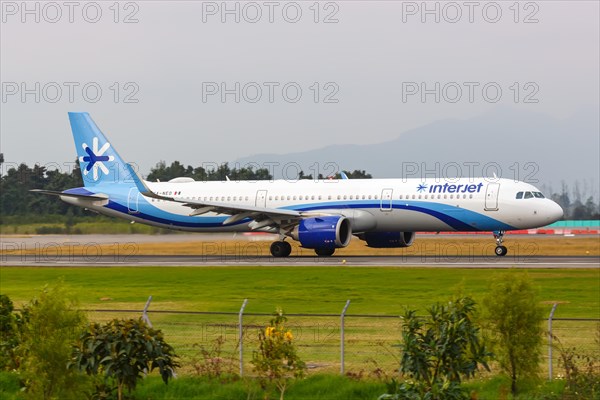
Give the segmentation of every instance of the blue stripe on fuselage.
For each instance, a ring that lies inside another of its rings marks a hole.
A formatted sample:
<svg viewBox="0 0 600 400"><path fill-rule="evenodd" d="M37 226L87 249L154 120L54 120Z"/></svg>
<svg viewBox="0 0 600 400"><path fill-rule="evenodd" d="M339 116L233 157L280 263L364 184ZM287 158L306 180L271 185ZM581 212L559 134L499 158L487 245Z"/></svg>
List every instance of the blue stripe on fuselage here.
<svg viewBox="0 0 600 400"><path fill-rule="evenodd" d="M423 213L438 219L457 231L512 230L516 228L488 216L467 209L440 203L416 201L392 201L392 208L396 210L405 210ZM145 220L175 227L188 228L213 228L224 227L223 222L229 217L212 217L190 216L175 214L158 209L146 201L140 203L140 211L131 215L127 207L115 201L109 201L107 207L113 210ZM373 202L358 201L353 203L333 202L288 206L281 208L299 211L310 211L326 209L379 209L381 205L379 201ZM249 223L251 219L247 218L236 223L225 225L230 227ZM152 212L145 212L141 210L152 206Z"/></svg>

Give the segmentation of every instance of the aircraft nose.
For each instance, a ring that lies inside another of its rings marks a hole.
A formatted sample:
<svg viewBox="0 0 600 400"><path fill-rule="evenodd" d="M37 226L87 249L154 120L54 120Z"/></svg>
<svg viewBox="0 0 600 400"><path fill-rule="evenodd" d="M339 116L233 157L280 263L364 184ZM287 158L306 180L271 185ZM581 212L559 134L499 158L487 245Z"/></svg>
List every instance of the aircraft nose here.
<svg viewBox="0 0 600 400"><path fill-rule="evenodd" d="M548 218L550 221L550 223L556 222L562 218L564 214L563 210L560 205L553 201L551 201L551 203L548 209Z"/></svg>

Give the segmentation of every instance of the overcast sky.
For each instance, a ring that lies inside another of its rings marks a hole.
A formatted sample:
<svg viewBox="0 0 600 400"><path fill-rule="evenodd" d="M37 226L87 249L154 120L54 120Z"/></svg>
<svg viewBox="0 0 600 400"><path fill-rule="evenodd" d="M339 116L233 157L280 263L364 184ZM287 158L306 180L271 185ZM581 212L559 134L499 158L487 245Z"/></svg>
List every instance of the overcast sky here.
<svg viewBox="0 0 600 400"><path fill-rule="evenodd" d="M143 1L115 3L111 1L60 3L3 1L0 47L1 109L1 149L7 162L71 163L75 154L66 112L87 110L125 159L139 164L144 175L158 160L179 160L187 164L227 161L257 153L285 153L312 149L336 143L378 143L398 137L403 131L446 118L469 118L503 105L564 118L599 105L599 1L471 2L427 2L427 11L420 1L257 2Z"/></svg>

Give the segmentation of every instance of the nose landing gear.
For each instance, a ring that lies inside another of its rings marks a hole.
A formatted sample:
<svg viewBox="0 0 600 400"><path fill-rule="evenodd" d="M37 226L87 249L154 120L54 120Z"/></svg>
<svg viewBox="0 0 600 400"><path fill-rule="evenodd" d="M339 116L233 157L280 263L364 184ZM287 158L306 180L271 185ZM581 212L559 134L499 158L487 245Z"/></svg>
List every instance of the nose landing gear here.
<svg viewBox="0 0 600 400"><path fill-rule="evenodd" d="M505 256L507 253L507 249L506 247L502 245L503 241L503 238L505 231L494 231L493 234L497 245L495 249L495 254L498 256Z"/></svg>

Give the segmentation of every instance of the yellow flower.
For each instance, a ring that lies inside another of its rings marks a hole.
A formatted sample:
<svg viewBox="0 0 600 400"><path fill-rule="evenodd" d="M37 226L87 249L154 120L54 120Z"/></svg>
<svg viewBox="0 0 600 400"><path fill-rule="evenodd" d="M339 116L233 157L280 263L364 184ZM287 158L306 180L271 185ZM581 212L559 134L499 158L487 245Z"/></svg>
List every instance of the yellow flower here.
<svg viewBox="0 0 600 400"><path fill-rule="evenodd" d="M293 336L291 332L292 331L287 331L284 336L284 337L286 340L291 342L293 338Z"/></svg>
<svg viewBox="0 0 600 400"><path fill-rule="evenodd" d="M266 337L270 337L272 336L275 329L275 328L270 326L265 329L265 335Z"/></svg>

